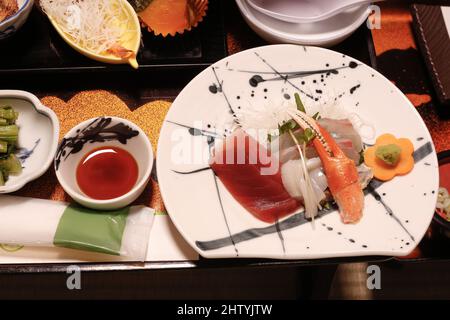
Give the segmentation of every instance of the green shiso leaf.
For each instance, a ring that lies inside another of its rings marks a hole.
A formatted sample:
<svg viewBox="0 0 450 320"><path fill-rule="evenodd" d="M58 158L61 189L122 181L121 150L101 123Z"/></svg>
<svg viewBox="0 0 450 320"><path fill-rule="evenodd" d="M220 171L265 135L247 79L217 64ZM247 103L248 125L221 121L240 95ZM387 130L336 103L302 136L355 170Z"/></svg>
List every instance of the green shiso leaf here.
<svg viewBox="0 0 450 320"><path fill-rule="evenodd" d="M304 106L298 93L296 93L294 94L296 105L297 105L297 109L302 112L306 113L305 107Z"/></svg>

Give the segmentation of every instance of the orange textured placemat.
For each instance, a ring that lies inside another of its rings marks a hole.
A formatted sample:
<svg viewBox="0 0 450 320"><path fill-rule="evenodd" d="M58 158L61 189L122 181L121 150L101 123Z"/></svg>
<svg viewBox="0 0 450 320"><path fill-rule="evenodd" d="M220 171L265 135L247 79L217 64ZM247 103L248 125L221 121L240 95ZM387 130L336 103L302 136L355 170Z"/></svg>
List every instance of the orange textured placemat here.
<svg viewBox="0 0 450 320"><path fill-rule="evenodd" d="M61 128L60 139L73 127L77 124L88 119L104 115L121 117L130 120L142 128L149 138L153 146L155 153L159 134L164 118L169 109L171 103L166 101L154 101L143 105L133 111L132 112L122 100L112 93L101 90L83 91L77 94L66 102L56 97L49 96L41 99L42 103L52 109L57 115L60 121ZM53 167L51 167L44 176L28 184L22 189L14 194L16 195L63 201L71 201L70 197L63 191L56 178ZM144 204L163 212L164 208L157 182L152 179L141 197L135 202L139 204Z"/></svg>
<svg viewBox="0 0 450 320"><path fill-rule="evenodd" d="M415 106L425 122L430 132L437 151L441 151L450 149L450 121L440 118L436 110L437 99L433 98L433 92L427 71L424 64L423 59L417 47L412 28L412 16L408 5L383 3L381 5L381 28L372 30L372 34L376 51L378 67L379 71L384 74L400 88Z"/></svg>
<svg viewBox="0 0 450 320"><path fill-rule="evenodd" d="M377 64L378 70L391 80L409 99L416 108L424 121L431 134L437 152L450 149L450 121L439 117L436 106L438 102L434 96L430 79L423 58L418 50L413 32L412 16L408 5L381 3L381 29L373 29L372 33L377 57ZM433 228L429 228L420 245L409 255L401 259L419 258L432 252Z"/></svg>

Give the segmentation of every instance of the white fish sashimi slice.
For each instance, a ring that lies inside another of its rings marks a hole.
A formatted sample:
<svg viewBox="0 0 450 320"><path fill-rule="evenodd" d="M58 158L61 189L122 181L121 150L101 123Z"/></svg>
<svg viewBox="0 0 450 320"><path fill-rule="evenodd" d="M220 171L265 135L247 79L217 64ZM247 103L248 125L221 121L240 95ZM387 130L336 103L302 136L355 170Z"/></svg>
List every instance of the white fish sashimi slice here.
<svg viewBox="0 0 450 320"><path fill-rule="evenodd" d="M299 159L299 155L298 150L296 146L292 146L282 149L280 148L279 152L277 153L275 153L280 161L282 163L286 163L290 160L292 160Z"/></svg>
<svg viewBox="0 0 450 320"><path fill-rule="evenodd" d="M325 191L328 187L327 179L322 167L319 167L314 169L309 172L311 179L315 184L317 187L321 192Z"/></svg>
<svg viewBox="0 0 450 320"><path fill-rule="evenodd" d="M309 171L313 171L311 170L317 169L322 167L322 163L319 157L314 157L316 158L311 158L306 161L306 166L308 170Z"/></svg>
<svg viewBox="0 0 450 320"><path fill-rule="evenodd" d="M339 119L321 118L318 122L319 125L329 132L334 139L338 142L339 139L346 140L352 140L353 147L358 153L363 147L362 141L360 136L353 126L349 119Z"/></svg>
<svg viewBox="0 0 450 320"><path fill-rule="evenodd" d="M327 179L323 169L321 161L313 145L305 147L304 151L306 158L306 167L311 185L309 190L306 182L304 178L303 165L297 146L292 138L289 134L283 134L275 141L279 146L278 156L282 165L281 170L281 174L284 187L292 197L305 203L305 211L310 213L317 212L317 206L320 201L326 198L326 194L324 192L328 187ZM335 139L342 151L358 165L360 158L359 152L362 150L362 142L361 138L348 119L339 120L323 118L319 122ZM359 180L364 189L373 177L372 170L364 165L358 167ZM304 197L305 194L310 194L309 199Z"/></svg>
<svg viewBox="0 0 450 320"><path fill-rule="evenodd" d="M332 135L338 145L345 154L357 164L359 163L360 158L360 154L359 154L363 147L362 141L360 136L348 119L335 120L337 119L322 118L317 122L323 127ZM279 149L278 153L278 157L283 164L290 160L299 159L297 147L288 133L278 136L277 140L273 140L277 143ZM317 152L313 146L307 146L305 154L308 159L318 157ZM301 131L299 128L296 132Z"/></svg>
<svg viewBox="0 0 450 320"><path fill-rule="evenodd" d="M344 153L357 164L360 159L360 155L358 151L354 148L351 140L347 139L340 139L336 141L339 146ZM278 157L281 163L285 163L290 160L294 160L299 159L299 155L298 150L296 146L291 146L284 149L280 149L279 152L275 153ZM313 146L307 146L305 155L309 159L318 157L318 153Z"/></svg>
<svg viewBox="0 0 450 320"><path fill-rule="evenodd" d="M281 173L283 184L285 188L292 197L298 200L303 200L304 189L306 188L306 184L302 176L302 169L301 160L291 160L282 165L281 169ZM323 191L327 188L326 178L324 174L320 173L321 169L321 165L320 158L318 162L315 157L314 159L309 159L307 163L307 168L310 173L311 180L313 189L316 195L317 199L321 200L325 198L325 195Z"/></svg>
<svg viewBox="0 0 450 320"><path fill-rule="evenodd" d="M281 170L282 179L284 187L292 197L303 201L303 193L301 188L302 174L302 168L300 160L290 160L282 165ZM323 169L322 164L319 158L307 159L307 167L317 199L323 200L326 196L324 192L328 187L327 179ZM372 169L364 164L362 164L357 167L360 185L364 190L373 178L373 173Z"/></svg>
<svg viewBox="0 0 450 320"><path fill-rule="evenodd" d="M290 160L282 165L281 170L282 181L285 188L288 192L290 196L298 200L303 199L302 192L299 181L302 180L300 160Z"/></svg>
<svg viewBox="0 0 450 320"><path fill-rule="evenodd" d="M359 163L360 159L360 153L358 153L362 150L357 148L359 147L356 147L351 139L341 138L335 140L340 148L344 152L346 156L354 161L356 165Z"/></svg>
<svg viewBox="0 0 450 320"><path fill-rule="evenodd" d="M361 185L362 189L365 189L373 178L373 172L372 168L369 167L364 164L362 164L357 167L358 177L359 175L359 181Z"/></svg>

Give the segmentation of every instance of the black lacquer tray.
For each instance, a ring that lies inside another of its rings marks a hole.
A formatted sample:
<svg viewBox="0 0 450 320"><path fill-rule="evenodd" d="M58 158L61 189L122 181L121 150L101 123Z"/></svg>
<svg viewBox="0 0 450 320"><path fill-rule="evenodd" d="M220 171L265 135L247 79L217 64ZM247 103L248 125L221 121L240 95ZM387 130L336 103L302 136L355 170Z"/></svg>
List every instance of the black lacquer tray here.
<svg viewBox="0 0 450 320"><path fill-rule="evenodd" d="M156 37L143 29L143 44L138 57L140 67L137 71L126 65L108 65L87 59L68 46L59 36L43 14L35 8L27 23L15 37L0 45L0 87L28 90L40 97L53 94L64 100L69 99L74 93L88 89L106 89L113 92L123 99L131 109L149 101L160 99L173 100L185 85L201 70L228 55L226 39L227 31L235 35L241 32L253 35L249 43L243 43L243 48L269 44L251 33L242 20L233 0L211 0L207 16L199 26L190 32L174 38L166 38ZM348 257L350 258L331 259L284 261L261 259L242 259L210 260L201 258L197 261L178 261L148 262L144 264L122 263L87 263L82 266L83 271L171 269L196 268L278 266L313 266L362 261L389 261L391 257ZM367 26L363 25L344 42L331 49L353 57L371 66L376 68L376 58L371 33ZM38 265L0 265L0 273L65 272L66 264ZM111 72L116 76L110 77Z"/></svg>
<svg viewBox="0 0 450 320"><path fill-rule="evenodd" d="M130 65L110 65L88 59L71 48L57 33L44 14L35 6L26 23L14 36L0 42L0 75L19 73L38 73L43 74L47 73L68 72L135 71ZM227 55L222 14L221 13L221 1L210 1L206 17L196 28L181 35L165 37L157 36L143 28L142 33L143 37L137 59L140 65L140 71L147 71L157 68L174 67L178 68L198 66L198 67L207 66Z"/></svg>

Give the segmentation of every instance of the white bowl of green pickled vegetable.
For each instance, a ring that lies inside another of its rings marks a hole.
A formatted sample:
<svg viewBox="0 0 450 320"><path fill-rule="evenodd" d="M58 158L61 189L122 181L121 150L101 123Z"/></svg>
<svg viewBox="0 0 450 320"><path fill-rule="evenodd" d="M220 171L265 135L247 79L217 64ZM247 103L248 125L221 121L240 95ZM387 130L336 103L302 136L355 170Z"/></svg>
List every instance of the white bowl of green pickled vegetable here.
<svg viewBox="0 0 450 320"><path fill-rule="evenodd" d="M50 109L41 104L38 98L32 94L24 91L12 90L0 90L0 193L8 193L16 191L23 187L27 183L39 177L46 172L51 164L56 151L59 135L59 122L54 112Z"/></svg>

